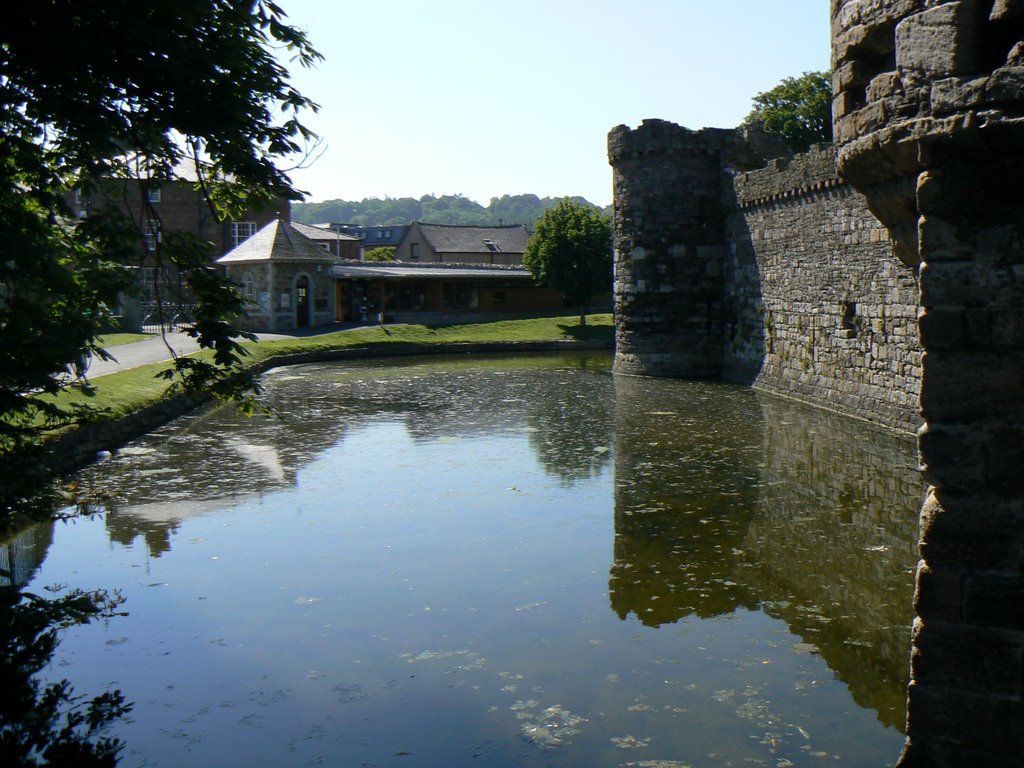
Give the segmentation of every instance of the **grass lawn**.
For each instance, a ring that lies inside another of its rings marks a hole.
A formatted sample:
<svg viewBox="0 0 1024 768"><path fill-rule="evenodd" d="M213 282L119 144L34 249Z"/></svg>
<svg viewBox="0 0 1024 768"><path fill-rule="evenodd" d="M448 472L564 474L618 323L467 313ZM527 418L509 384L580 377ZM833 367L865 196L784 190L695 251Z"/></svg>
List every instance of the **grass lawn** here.
<svg viewBox="0 0 1024 768"><path fill-rule="evenodd" d="M587 315L587 326L580 326L578 316L499 321L439 326L408 324L366 327L308 337L247 343L250 363L258 363L276 355L401 343L406 344L424 344L490 342L520 342L578 340L601 340L611 342L614 337L614 327L611 313ZM167 387L166 381L154 377L169 365L163 362L108 374L94 380L95 396L86 396L79 388L73 388L58 395L58 402L64 404L81 403L108 410L110 417L128 413L160 399Z"/></svg>
<svg viewBox="0 0 1024 768"><path fill-rule="evenodd" d="M118 332L104 334L99 340L100 345L105 348L126 344L150 338L153 334L135 333L122 333Z"/></svg>

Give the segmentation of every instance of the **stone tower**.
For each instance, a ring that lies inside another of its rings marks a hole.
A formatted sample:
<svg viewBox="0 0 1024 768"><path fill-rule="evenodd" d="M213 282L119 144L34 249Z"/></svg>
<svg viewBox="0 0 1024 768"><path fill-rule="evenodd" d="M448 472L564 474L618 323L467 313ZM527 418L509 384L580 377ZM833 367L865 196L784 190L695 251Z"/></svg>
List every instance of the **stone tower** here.
<svg viewBox="0 0 1024 768"><path fill-rule="evenodd" d="M615 196L615 311L617 320L616 371L623 373L714 379L720 375L725 334L723 308L723 257L726 240L725 222L728 211L734 206L731 173L762 167L767 157L777 157L787 152L780 143L755 128L690 130L663 120L646 120L635 130L620 125L609 133L608 146Z"/></svg>
<svg viewBox="0 0 1024 768"><path fill-rule="evenodd" d="M919 432L920 456L930 489L921 514L921 559L917 575L907 742L900 766L1024 766L1024 183L1024 0L832 0L834 123L840 173L867 196L869 206L890 231L898 256L906 263L920 266L920 333L924 351L921 403L925 424Z"/></svg>

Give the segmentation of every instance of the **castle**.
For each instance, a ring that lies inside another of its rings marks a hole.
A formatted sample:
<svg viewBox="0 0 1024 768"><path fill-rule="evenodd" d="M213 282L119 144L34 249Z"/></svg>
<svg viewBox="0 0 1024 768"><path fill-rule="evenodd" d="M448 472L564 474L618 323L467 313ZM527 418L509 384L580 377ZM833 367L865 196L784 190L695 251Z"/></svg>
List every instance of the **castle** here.
<svg viewBox="0 0 1024 768"><path fill-rule="evenodd" d="M898 766L1023 766L1024 747L1024 183L1024 0L831 0L834 147L819 147L792 159L757 128L691 131L659 120L613 129L608 139L615 194L616 370L625 373L736 380L900 430L917 430L922 470L930 487L922 509L906 745Z"/></svg>

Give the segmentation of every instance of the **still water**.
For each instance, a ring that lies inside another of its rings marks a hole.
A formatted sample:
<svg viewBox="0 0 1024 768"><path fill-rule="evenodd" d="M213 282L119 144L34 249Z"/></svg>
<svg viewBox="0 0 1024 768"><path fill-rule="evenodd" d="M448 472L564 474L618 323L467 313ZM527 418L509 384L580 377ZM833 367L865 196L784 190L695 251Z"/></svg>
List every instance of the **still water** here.
<svg viewBox="0 0 1024 768"><path fill-rule="evenodd" d="M50 674L70 678L81 693L119 687L136 708L114 731L127 741L123 766L560 766L666 768L732 766L880 766L892 763L901 748L920 484L912 442L852 422L727 385L613 377L608 355L554 355L510 358L438 358L295 367L267 373L266 388L281 418L245 419L222 407L186 417L124 449L85 475L119 495L104 517L45 531L32 582L123 590L129 615L67 633Z"/></svg>

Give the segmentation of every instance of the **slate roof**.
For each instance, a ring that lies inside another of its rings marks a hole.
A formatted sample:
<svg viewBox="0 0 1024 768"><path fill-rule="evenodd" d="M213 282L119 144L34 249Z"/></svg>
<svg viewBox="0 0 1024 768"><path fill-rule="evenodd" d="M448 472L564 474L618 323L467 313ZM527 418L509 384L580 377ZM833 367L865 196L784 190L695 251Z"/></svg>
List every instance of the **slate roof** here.
<svg viewBox="0 0 1024 768"><path fill-rule="evenodd" d="M335 262L339 260L320 245L302 234L294 225L275 219L218 260L217 263L226 264L248 262L273 261L299 261Z"/></svg>
<svg viewBox="0 0 1024 768"><path fill-rule="evenodd" d="M466 226L417 223L420 232L433 251L443 254L496 252L518 254L524 254L529 234L524 225L497 226Z"/></svg>
<svg viewBox="0 0 1024 768"><path fill-rule="evenodd" d="M453 278L494 279L531 278L529 271L525 267L500 265L392 262L339 261L330 267L329 274L337 278Z"/></svg>
<svg viewBox="0 0 1024 768"><path fill-rule="evenodd" d="M320 240L333 242L338 240L353 241L358 242L360 238L347 234L340 233L330 229L326 226L322 227L292 221L290 226L303 235L310 239L320 241Z"/></svg>

